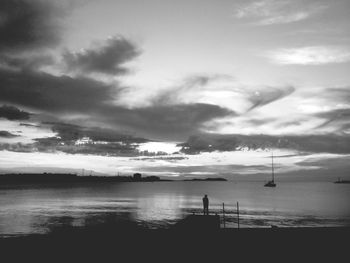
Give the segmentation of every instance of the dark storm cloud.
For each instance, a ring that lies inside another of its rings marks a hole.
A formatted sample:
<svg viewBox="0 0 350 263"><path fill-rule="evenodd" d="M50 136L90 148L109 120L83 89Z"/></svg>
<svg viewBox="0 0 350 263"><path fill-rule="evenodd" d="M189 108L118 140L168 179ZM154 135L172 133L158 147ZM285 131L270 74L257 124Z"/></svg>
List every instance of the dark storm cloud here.
<svg viewBox="0 0 350 263"><path fill-rule="evenodd" d="M127 108L113 103L123 88L118 83L110 84L81 76L54 75L39 71L41 66L54 63L53 59L42 51L46 47L51 47L60 41L59 19L67 12L50 1L38 0L20 0L12 1L6 0L0 2L0 102L25 107L36 112L39 120L45 116L45 120L66 121L66 116L70 116L77 125L85 121L87 126L106 125L116 131L123 129L133 133L149 135L153 137L172 138L186 138L190 133L198 133L205 123L213 119L233 114L233 112L219 106L201 103L183 104L178 102L168 103L164 101L159 101L148 107L140 108ZM68 70L81 74L98 73L118 75L127 73L128 69L125 64L140 55L140 51L136 45L122 36L117 36L84 51L75 53L67 51L62 58ZM119 137L118 132L114 134L94 128L89 131L72 126L66 129L71 131L64 133L61 127L54 127L59 135L75 138L84 135L97 140L103 140L111 143ZM193 81L192 85L203 85L212 79L203 77ZM127 138L118 138L125 142ZM79 118L79 122L74 121Z"/></svg>
<svg viewBox="0 0 350 263"><path fill-rule="evenodd" d="M31 114L27 112L20 110L17 108L13 106L5 105L1 106L0 107L0 118L4 118L10 120L25 120L29 119Z"/></svg>
<svg viewBox="0 0 350 263"><path fill-rule="evenodd" d="M47 138L41 138L35 139L35 142L30 144L16 143L11 144L9 143L0 143L0 150L5 150L17 152L42 152L49 153L62 152L72 154L87 154L109 156L138 156L137 146L130 144L109 143L107 144L96 144L76 145L73 143L64 143L60 138L56 137L49 137Z"/></svg>
<svg viewBox="0 0 350 263"><path fill-rule="evenodd" d="M7 70L0 70L0 101L10 103L16 104L50 112L79 112L83 113L92 111L96 108L112 99L115 88L109 85L90 79L81 77L77 78L73 78L68 76L56 76L45 73L35 72L19 72Z"/></svg>
<svg viewBox="0 0 350 263"><path fill-rule="evenodd" d="M269 104L273 102L281 99L291 94L295 91L295 87L288 87L283 89L281 88L275 88L269 87L271 88L266 88L265 90L250 94L250 95L249 99L252 104L252 106L248 109L251 110Z"/></svg>
<svg viewBox="0 0 350 263"><path fill-rule="evenodd" d="M66 66L69 71L75 71L89 73L93 72L100 73L115 75L119 75L127 73L128 69L125 67L123 65L136 57L140 54L140 50L131 42L123 37L119 36L107 40L104 45L93 48L87 49L83 51L79 52L65 52L63 56Z"/></svg>
<svg viewBox="0 0 350 263"><path fill-rule="evenodd" d="M213 119L234 114L232 111L215 105L199 103L191 104L182 104L170 105L158 104L143 108L137 108L131 109L120 106L114 104L113 101L118 93L122 88L116 85L112 86L89 78L62 76L55 76L45 73L29 71L24 71L18 72L4 69L0 71L0 101L6 103L10 103L24 106L48 113L54 114L59 118L64 118L64 114L68 113L72 114L76 113L93 119L102 125L107 123L111 126L117 126L121 128L142 133L144 131L151 135L173 136L186 137L200 129L204 123Z"/></svg>
<svg viewBox="0 0 350 263"><path fill-rule="evenodd" d="M71 154L88 154L108 156L137 156L138 154L137 145L129 143L115 143L111 142L106 144L100 144L90 143L81 145L77 145L73 142L65 142L61 139L57 137L51 137L47 138L42 138L36 139L34 144L32 144L33 148L33 151L48 152L55 152L59 151Z"/></svg>
<svg viewBox="0 0 350 263"><path fill-rule="evenodd" d="M115 142L130 143L128 144L137 143L143 143L148 141L147 139L135 137L130 135L119 133L113 130L96 127L86 127L65 123L51 123L47 122L42 124L51 126L52 131L56 133L59 138L60 136L60 141L66 143L71 141L75 141L84 137L88 137L94 141Z"/></svg>
<svg viewBox="0 0 350 263"><path fill-rule="evenodd" d="M18 137L18 135L13 134L7 131L5 131L1 130L0 133L0 137L7 138L11 138Z"/></svg>
<svg viewBox="0 0 350 263"><path fill-rule="evenodd" d="M333 153L346 154L350 153L350 135L337 135L333 134L321 135L279 136L263 135L229 135L201 134L203 135L191 136L185 143L178 145L182 147L182 152L189 154L197 154L201 152L224 151L236 151L245 148L252 150L260 149L267 150L276 148L283 149L289 149L303 152L322 153Z"/></svg>
<svg viewBox="0 0 350 263"><path fill-rule="evenodd" d="M145 139L134 136L121 135L118 131L125 130L134 134L145 134L153 137L172 138L186 138L189 134L199 132L205 123L213 119L234 114L230 110L214 105L201 103L183 104L176 102L169 104L163 100L148 107L140 108L127 108L114 103L123 87L117 82L110 84L87 77L82 74L97 73L119 75L127 73L128 69L125 64L140 55L140 51L136 45L127 39L120 36L112 38L101 44L76 53L67 51L63 56L63 61L69 71L80 75L74 77L65 75L53 75L49 73L40 71L42 66L55 64L53 58L46 54L46 48L52 47L60 42L60 31L59 20L66 11L50 1L38 0L5 0L0 2L0 103L24 107L36 113L37 120L66 122L69 115L71 123L82 124L84 120L90 129L76 125L66 126L52 125L52 129L56 132L58 137L39 139L31 145L25 145L21 144L1 146L16 151L55 150L60 146L65 152L85 151L89 153L102 151L113 152L118 152L120 147L125 147L134 151L132 143L139 143ZM77 148L72 142L82 136L87 136L94 140L106 141L109 145L88 146ZM12 114L17 114L19 120L24 120L30 117L23 112L12 110ZM208 82L210 78L197 79L198 85L203 85ZM99 129L92 126L108 127L114 130ZM14 119L13 115L2 116ZM120 140L123 144L115 143Z"/></svg>
<svg viewBox="0 0 350 263"><path fill-rule="evenodd" d="M162 152L150 153L140 152L138 149L139 143L132 143L129 141L136 140L141 141L143 139L134 138L129 138L128 141L111 142L105 143L98 143L93 142L79 145L75 144L75 141L67 141L63 140L59 137L49 137L47 138L36 138L34 143L27 144L19 143L0 143L0 150L5 150L17 152L42 152L49 153L62 152L72 154L86 154L106 156L112 156L135 157L142 155L159 156L163 156L168 154Z"/></svg>
<svg viewBox="0 0 350 263"><path fill-rule="evenodd" d="M13 144L1 144L0 149L19 152L47 152L51 153L56 152L63 152L73 154L89 154L115 156L139 156L138 145L148 141L147 139L135 137L129 135L118 133L112 130L97 128L84 127L76 125L64 123L42 123L40 127L47 127L52 129L52 131L56 133L56 136L43 138L34 139L34 143L26 144L17 143ZM77 144L77 141L87 136L91 141L85 144Z"/></svg>
<svg viewBox="0 0 350 263"><path fill-rule="evenodd" d="M122 123L128 127L147 132L155 136L160 135L168 135L171 137L175 137L179 138L194 132L198 132L204 123L216 118L228 116L235 113L229 110L216 105L200 103L196 103L192 104L160 105L154 105L149 107L130 109L120 108L113 114L111 114L107 117L117 123Z"/></svg>
<svg viewBox="0 0 350 263"><path fill-rule="evenodd" d="M97 128L84 127L76 125L64 123L42 123L41 127L51 128L56 135L57 136L34 139L34 143L26 144L19 143L11 144L6 143L0 145L0 149L19 152L51 152L49 153L58 152L63 152L73 154L91 154L98 155L121 156L139 156L138 145L148 141L147 139L139 138L124 134L118 133L112 130ZM83 144L77 144L77 141L84 137L89 137L90 142Z"/></svg>
<svg viewBox="0 0 350 263"><path fill-rule="evenodd" d="M54 63L54 59L50 55L44 54L36 55L30 54L32 55L23 55L19 56L15 55L8 55L4 54L0 56L0 66L10 69L17 70L21 70L30 71L37 70L41 67L47 65L51 65Z"/></svg>
<svg viewBox="0 0 350 263"><path fill-rule="evenodd" d="M20 152L36 152L37 150L34 146L33 144L14 143L0 143L0 151L7 150L7 151Z"/></svg>
<svg viewBox="0 0 350 263"><path fill-rule="evenodd" d="M0 0L0 51L20 51L33 49L55 45L59 42L59 28L56 21L61 15L63 10L54 6L51 1L35 0Z"/></svg>
<svg viewBox="0 0 350 263"><path fill-rule="evenodd" d="M192 132L198 132L202 123L213 118L230 114L230 111L221 108L217 106L204 104L193 104L189 105L157 106L139 109L128 109L116 106L107 109L103 108L97 109L102 111L99 116L104 119L102 121L115 123L132 131L137 131L155 136L175 137L180 136L184 136ZM109 145L88 146L89 151L98 154L103 152L99 150L103 148L109 153L118 153L120 147L126 150L133 149L139 144L150 140L125 134L113 130L94 127L85 127L63 123L45 123L43 125L50 125L53 132L56 132L60 139L58 143L55 139L52 141L58 145L63 142L72 146L68 149L71 153L77 147L73 145L75 141L84 137L88 137L94 141L105 141ZM66 147L60 147L61 150L68 151ZM81 151L82 147L78 146L78 150ZM42 140L37 142L43 143Z"/></svg>
<svg viewBox="0 0 350 263"><path fill-rule="evenodd" d="M3 144L0 149L6 149L12 151L22 151L26 152L31 151L51 152L60 151L75 154L73 153L104 155L121 156L136 156L144 154L138 151L138 146L142 143L148 142L150 140L108 129L96 127L84 127L77 125L65 123L42 123L41 127L49 126L57 135L49 138L41 138L35 139L35 143L29 144ZM120 126L124 126L132 130L137 131L155 136L163 136L171 138L187 135L192 132L198 132L203 122L210 120L216 117L225 116L231 112L215 105L199 104L191 104L192 105L157 106L140 109L128 109L116 106L108 108L108 113L105 108L95 109L103 112L98 115L102 119L104 114L110 114L101 121L104 122L112 121ZM82 145L77 145L76 142L84 137L89 137L93 142ZM157 153L163 155L165 153Z"/></svg>

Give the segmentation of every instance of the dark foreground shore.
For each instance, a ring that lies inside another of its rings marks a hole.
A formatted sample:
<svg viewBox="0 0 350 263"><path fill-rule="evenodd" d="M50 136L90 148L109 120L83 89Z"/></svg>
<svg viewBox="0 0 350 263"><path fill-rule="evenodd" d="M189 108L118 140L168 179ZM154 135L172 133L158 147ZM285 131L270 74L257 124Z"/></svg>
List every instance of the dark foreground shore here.
<svg viewBox="0 0 350 263"><path fill-rule="evenodd" d="M43 260L47 262L58 261L91 260L97 262L106 262L107 260L117 262L152 262L156 260L164 262L198 262L204 260L214 262L220 262L227 259L231 262L244 262L260 260L264 262L317 262L340 262L340 259L348 258L350 228L298 228L234 229L198 230L180 229L152 230L139 228L128 224L116 226L98 226L86 228L76 228L72 227L53 230L50 234L0 238L0 244L1 258L9 258L13 261Z"/></svg>

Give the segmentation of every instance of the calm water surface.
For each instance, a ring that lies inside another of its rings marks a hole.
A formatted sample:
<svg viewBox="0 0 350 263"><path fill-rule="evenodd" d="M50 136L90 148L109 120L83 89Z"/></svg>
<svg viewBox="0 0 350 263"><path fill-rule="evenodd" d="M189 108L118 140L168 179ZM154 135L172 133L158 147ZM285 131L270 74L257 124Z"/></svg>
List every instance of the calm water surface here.
<svg viewBox="0 0 350 263"><path fill-rule="evenodd" d="M262 182L169 182L139 183L87 183L82 185L70 186L65 185L52 187L27 187L20 189L0 189L0 235L4 236L37 233L45 233L54 227L65 225L82 226L125 220L129 220L141 225L151 228L167 228L182 218L189 214L201 212L203 194L208 194L210 201L210 212L221 214L223 201L225 204L227 227L237 227L236 202L240 203L240 222L242 227L268 227L272 225L293 227L306 226L350 226L350 185L345 185L322 182L314 182L294 183L288 182L280 183L277 188L264 188Z"/></svg>

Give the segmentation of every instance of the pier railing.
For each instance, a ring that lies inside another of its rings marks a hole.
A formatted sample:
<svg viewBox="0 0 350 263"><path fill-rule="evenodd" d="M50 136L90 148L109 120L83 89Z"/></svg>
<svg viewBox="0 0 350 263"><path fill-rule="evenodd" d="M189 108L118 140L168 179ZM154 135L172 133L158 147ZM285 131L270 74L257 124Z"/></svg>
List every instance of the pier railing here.
<svg viewBox="0 0 350 263"><path fill-rule="evenodd" d="M239 229L240 227L240 211L239 202L236 202L236 203L233 210L231 205L230 207L232 208L228 210L226 205L226 209L225 207L225 203L222 203L222 209L220 210L217 209L209 211L209 215L218 215L220 216L221 226L226 229L228 220L230 221L228 222L234 222L235 227ZM192 211L193 216L194 215L198 214L199 215L204 213L200 211L194 212L196 211Z"/></svg>

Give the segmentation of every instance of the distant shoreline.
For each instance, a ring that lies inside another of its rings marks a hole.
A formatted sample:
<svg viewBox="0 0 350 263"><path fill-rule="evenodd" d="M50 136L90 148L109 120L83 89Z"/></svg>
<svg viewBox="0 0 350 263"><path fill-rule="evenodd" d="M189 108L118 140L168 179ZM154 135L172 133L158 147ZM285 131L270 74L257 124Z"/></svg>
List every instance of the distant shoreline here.
<svg viewBox="0 0 350 263"><path fill-rule="evenodd" d="M69 173L17 173L15 174L4 174L0 175L0 183L7 183L11 184L22 183L64 183L87 182L148 182L167 181L171 180L162 179L156 176L148 176L144 177L138 176L139 177L127 176L78 176L77 174Z"/></svg>
<svg viewBox="0 0 350 263"><path fill-rule="evenodd" d="M163 179L157 176L149 176L141 177L141 175L137 176L80 176L76 174L70 173L17 173L13 174L0 174L0 185L29 184L47 184L68 183L91 182L161 182L184 181L205 181L209 182L214 181L227 181L227 179L221 178L200 178L177 180Z"/></svg>
<svg viewBox="0 0 350 263"><path fill-rule="evenodd" d="M227 181L227 179L223 178L205 178L203 179L199 178L196 178L192 179L185 179L180 181Z"/></svg>
<svg viewBox="0 0 350 263"><path fill-rule="evenodd" d="M340 184L350 184L350 180L338 180L340 181L336 181L333 183Z"/></svg>

